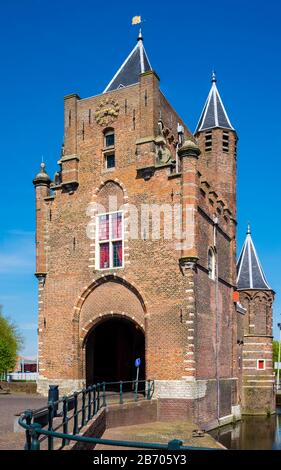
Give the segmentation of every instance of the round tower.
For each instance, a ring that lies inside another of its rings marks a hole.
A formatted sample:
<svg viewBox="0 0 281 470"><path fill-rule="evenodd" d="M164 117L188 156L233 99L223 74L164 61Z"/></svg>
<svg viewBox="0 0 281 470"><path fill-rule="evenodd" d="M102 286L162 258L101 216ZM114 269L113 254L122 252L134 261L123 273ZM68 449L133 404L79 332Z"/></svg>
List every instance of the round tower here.
<svg viewBox="0 0 281 470"><path fill-rule="evenodd" d="M275 409L274 377L272 359L272 342L273 338L272 333L272 306L274 299L274 292L270 286L266 278L259 259L251 236L250 225L248 227L246 239L242 248L237 267L238 274L237 281L237 286L240 296L240 302L246 310L244 318L244 337L243 356L242 375L243 379L242 404L244 414L264 414L273 413Z"/></svg>

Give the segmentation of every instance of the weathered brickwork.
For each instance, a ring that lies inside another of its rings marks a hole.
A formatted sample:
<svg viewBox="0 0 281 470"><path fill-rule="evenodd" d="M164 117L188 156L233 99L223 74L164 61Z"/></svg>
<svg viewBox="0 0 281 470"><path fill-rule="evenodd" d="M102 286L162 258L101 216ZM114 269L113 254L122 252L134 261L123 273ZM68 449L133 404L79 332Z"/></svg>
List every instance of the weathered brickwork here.
<svg viewBox="0 0 281 470"><path fill-rule="evenodd" d="M242 387L243 407L244 414L263 414L275 412L275 406L274 377L272 361L272 306L274 295L272 291L247 290L240 293L242 304L248 309L244 318L244 335L243 358L243 383ZM263 368L260 368L259 361L263 361Z"/></svg>
<svg viewBox="0 0 281 470"><path fill-rule="evenodd" d="M82 100L76 93L65 97L64 119L65 133L59 168L53 182L39 175L35 178L37 226L37 274L39 281L39 352L40 374L37 391L46 394L49 383L59 383L62 393L82 387L86 381L87 342L96 326L110 318L131 320L145 335L146 379L155 379L155 396L159 401L160 419L191 417L205 426L219 423L221 418L231 416L240 403L242 373L239 367L240 348L237 344L237 335L243 335L243 326L233 298L236 282L236 132L229 130L230 146L226 156L222 151L222 130L213 130L213 150L207 156L204 151L204 132L197 134L197 141L160 91L158 75L150 71L140 74L140 83ZM97 213L112 211L110 199L115 200L115 209L123 212L125 224L124 241L124 267L100 270L97 266L97 248L94 236L88 236L96 232L96 217L92 209L98 204ZM182 214L186 236L165 238L165 217L160 217L160 239L155 239L141 225L141 209L144 204L167 205L173 206L180 204L190 212L186 220ZM109 129L114 131L115 168L105 169L105 132ZM132 206L137 208L136 237L130 238L127 224ZM208 254L211 247L215 256L215 274L211 277ZM184 126L185 132L177 157L178 125ZM101 118L101 108L111 109L114 117L105 124L109 111ZM262 313L259 322L263 324Z"/></svg>

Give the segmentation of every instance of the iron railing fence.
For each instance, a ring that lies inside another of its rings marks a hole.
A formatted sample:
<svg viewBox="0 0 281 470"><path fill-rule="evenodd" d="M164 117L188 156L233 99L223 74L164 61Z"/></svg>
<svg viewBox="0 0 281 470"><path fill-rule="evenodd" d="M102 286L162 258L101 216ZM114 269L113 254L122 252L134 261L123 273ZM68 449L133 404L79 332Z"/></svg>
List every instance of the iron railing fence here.
<svg viewBox="0 0 281 470"><path fill-rule="evenodd" d="M1 372L0 375L0 381L4 381L6 382L8 377L8 373L6 370L5 372Z"/></svg>
<svg viewBox="0 0 281 470"><path fill-rule="evenodd" d="M141 449L182 450L214 450L210 448L183 446L183 442L177 439L172 440L166 444L141 442L137 441L125 441L105 439L94 437L87 437L79 434L80 430L104 407L119 403L120 405L130 402L137 402L140 400L151 400L154 392L154 381L146 380L141 380L137 381L105 382L90 386L69 396L65 396L55 401L49 401L46 406L36 410L27 410L20 415L19 424L25 429L26 437L25 450L39 450L44 448L50 450L57 450L62 449L72 441L94 445L99 444L117 447ZM62 428L62 432L58 431Z"/></svg>
<svg viewBox="0 0 281 470"><path fill-rule="evenodd" d="M98 413L100 409L113 404L121 404L143 400L150 400L154 392L154 381L146 380L133 381L105 382L96 384L74 393L54 401L49 401L47 405L39 409L33 410L27 410L20 415L19 424L26 429L26 443L25 447L28 451L32 449L32 441L35 447L44 443L45 449L54 450L54 440L59 438L60 442L59 448L63 448L73 437L77 435L84 426Z"/></svg>

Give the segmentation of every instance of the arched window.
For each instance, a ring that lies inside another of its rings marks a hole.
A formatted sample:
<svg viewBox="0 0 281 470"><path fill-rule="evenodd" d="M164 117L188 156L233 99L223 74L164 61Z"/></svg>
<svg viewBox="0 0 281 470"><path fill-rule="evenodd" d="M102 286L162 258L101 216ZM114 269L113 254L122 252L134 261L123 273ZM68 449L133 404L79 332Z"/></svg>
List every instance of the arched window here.
<svg viewBox="0 0 281 470"><path fill-rule="evenodd" d="M110 147L114 147L115 143L115 137L114 130L113 128L109 128L104 131L104 147L106 148Z"/></svg>
<svg viewBox="0 0 281 470"><path fill-rule="evenodd" d="M209 248L208 253L208 274L210 279L215 280L216 272L216 262L215 253L213 249L211 248Z"/></svg>

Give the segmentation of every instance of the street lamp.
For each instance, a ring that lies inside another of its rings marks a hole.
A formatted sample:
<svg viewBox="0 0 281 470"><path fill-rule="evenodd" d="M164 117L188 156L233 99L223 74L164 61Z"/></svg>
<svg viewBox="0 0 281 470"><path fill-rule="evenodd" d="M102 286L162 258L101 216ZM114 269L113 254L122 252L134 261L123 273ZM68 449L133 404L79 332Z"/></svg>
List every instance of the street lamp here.
<svg viewBox="0 0 281 470"><path fill-rule="evenodd" d="M280 358L281 348L281 323L278 323L278 327L280 332L279 337L279 344L278 355L278 359L277 376L277 391L279 390L279 386L280 372L280 362L281 356Z"/></svg>

